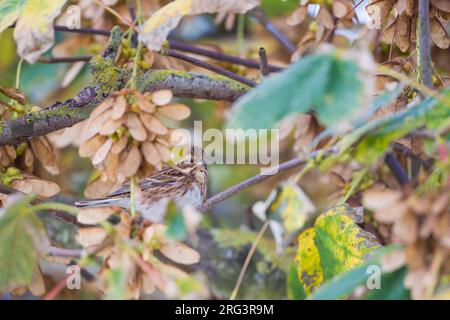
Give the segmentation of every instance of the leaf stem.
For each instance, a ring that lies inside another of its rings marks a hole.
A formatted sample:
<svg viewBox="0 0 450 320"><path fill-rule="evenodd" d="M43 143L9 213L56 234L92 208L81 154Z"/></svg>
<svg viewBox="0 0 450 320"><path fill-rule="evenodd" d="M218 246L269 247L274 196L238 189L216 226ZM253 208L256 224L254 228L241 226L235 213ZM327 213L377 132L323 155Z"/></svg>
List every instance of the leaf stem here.
<svg viewBox="0 0 450 320"><path fill-rule="evenodd" d="M16 78L15 87L18 89L20 89L20 82L21 72L23 61L23 59L21 58L18 63L16 73Z"/></svg>
<svg viewBox="0 0 450 320"><path fill-rule="evenodd" d="M246 257L237 280L234 288L231 294L229 299L234 301L238 294L240 287L242 283L247 269L256 250L258 245L262 238L269 225L270 221L266 220L261 228Z"/></svg>

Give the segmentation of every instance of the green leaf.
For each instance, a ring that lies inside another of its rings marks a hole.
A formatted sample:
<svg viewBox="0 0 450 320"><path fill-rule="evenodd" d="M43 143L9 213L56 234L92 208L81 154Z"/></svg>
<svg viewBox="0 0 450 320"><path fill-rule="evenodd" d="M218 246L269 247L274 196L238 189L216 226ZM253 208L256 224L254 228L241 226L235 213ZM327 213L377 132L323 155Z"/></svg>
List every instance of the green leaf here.
<svg viewBox="0 0 450 320"><path fill-rule="evenodd" d="M185 223L184 217L181 211L180 212L172 202L168 207L167 220L167 228L166 232L167 236L177 240L183 240L187 238L188 232L187 227Z"/></svg>
<svg viewBox="0 0 450 320"><path fill-rule="evenodd" d="M350 294L359 286L366 283L369 275L367 272L369 266L374 265L380 266L380 260L383 255L399 249L399 245L392 245L387 247L381 248L371 253L371 257L364 263L334 277L315 290L308 298L312 300L326 300L337 299ZM368 292L377 292L378 295L381 291L388 294L390 284L386 281L386 277L390 273L382 273L381 280L381 290L375 289Z"/></svg>
<svg viewBox="0 0 450 320"><path fill-rule="evenodd" d="M122 269L114 269L112 270L108 270L106 274L107 287L107 291L104 300L122 300L126 299L125 291L127 290L126 287L124 272Z"/></svg>
<svg viewBox="0 0 450 320"><path fill-rule="evenodd" d="M407 267L403 267L393 272L387 273L382 273L381 280L381 288L369 290L365 297L366 299L371 300L405 300L410 299L410 295L409 291L404 286L404 279L408 271Z"/></svg>
<svg viewBox="0 0 450 320"><path fill-rule="evenodd" d="M35 269L37 261L37 255L32 236L32 228L36 223L33 212L28 206L32 198L31 195L18 200L6 209L0 219L0 290L6 290L11 289L19 285L23 285L32 281L33 271Z"/></svg>
<svg viewBox="0 0 450 320"><path fill-rule="evenodd" d="M360 108L367 102L364 96L364 87L360 77L360 71L355 61L346 60L336 52L309 55L279 74L269 77L239 100L234 106L231 119L228 124L228 128L256 129L273 127L275 123L288 115L296 113L305 113L312 110L316 113L321 123L328 127L337 128L345 122L349 122L365 111Z"/></svg>
<svg viewBox="0 0 450 320"><path fill-rule="evenodd" d="M298 250L296 258L297 268L299 278L305 288L306 293L309 294L316 288L324 282L363 263L370 252L380 247L374 236L358 227L348 214L346 206L341 206L330 210L326 213L318 217L313 227L306 230L298 237Z"/></svg>
<svg viewBox="0 0 450 320"><path fill-rule="evenodd" d="M341 154L349 150L350 147L359 142L356 148L355 158L362 163L371 164L377 161L387 150L391 142L406 135L411 132L424 126L432 130L439 130L447 125L450 117L450 90L446 89L439 93L445 101L437 101L433 98L429 97L417 104L394 114L368 123L358 128L343 138L338 145Z"/></svg>
<svg viewBox="0 0 450 320"><path fill-rule="evenodd" d="M305 291L302 284L299 279L295 265L294 263L291 267L287 276L287 294L289 299L292 300L304 300L306 297Z"/></svg>

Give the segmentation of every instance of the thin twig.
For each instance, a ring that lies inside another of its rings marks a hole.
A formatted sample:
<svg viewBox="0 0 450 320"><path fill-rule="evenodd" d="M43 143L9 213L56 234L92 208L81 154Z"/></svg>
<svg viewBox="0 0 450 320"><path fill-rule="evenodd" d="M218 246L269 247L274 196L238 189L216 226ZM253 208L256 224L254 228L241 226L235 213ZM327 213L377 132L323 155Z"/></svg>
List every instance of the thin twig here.
<svg viewBox="0 0 450 320"><path fill-rule="evenodd" d="M175 40L168 40L169 47L175 50L187 52L211 58L219 61L223 61L239 65L242 65L251 68L258 69L260 65L258 61L251 60L233 56L211 50L192 45L181 41ZM280 72L284 68L272 65L268 65L270 72Z"/></svg>
<svg viewBox="0 0 450 320"><path fill-rule="evenodd" d="M264 76L268 76L270 72L268 65L268 60L266 51L262 46L259 50L260 69L261 74Z"/></svg>
<svg viewBox="0 0 450 320"><path fill-rule="evenodd" d="M230 300L235 300L235 297L236 298L243 280L247 269L260 241L262 238L269 225L269 220L267 220L263 225L260 230L247 255L237 280L234 288L230 296Z"/></svg>
<svg viewBox="0 0 450 320"><path fill-rule="evenodd" d="M227 199L242 190L266 180L275 176L275 174L258 174L231 187L217 194L206 200L204 204L199 208L199 211L204 212L210 209L219 203ZM336 151L333 147L324 151L322 149L311 152L306 158L295 158L285 162L274 168L273 173L277 174L284 171L306 164L308 160L316 158L318 156L325 157L336 153Z"/></svg>
<svg viewBox="0 0 450 320"><path fill-rule="evenodd" d="M92 57L91 55L84 55L80 56L62 57L42 57L38 59L38 62L46 64L61 63L70 63L82 61L89 62Z"/></svg>
<svg viewBox="0 0 450 320"><path fill-rule="evenodd" d="M409 179L407 174L402 166L396 157L391 153L387 153L385 158L385 162L388 167L396 179L400 186L404 186L408 184L409 183Z"/></svg>
<svg viewBox="0 0 450 320"><path fill-rule="evenodd" d="M334 33L338 26L340 22L346 18L357 9L358 6L362 4L365 0L360 0L353 8L342 17L338 19L334 25L334 27L328 31L325 35L320 41L320 43L324 42L325 41Z"/></svg>
<svg viewBox="0 0 450 320"><path fill-rule="evenodd" d="M201 60L183 54L177 51L170 49L165 49L161 52L165 55L181 60L188 62L192 64L211 71L229 78L242 83L250 87L256 87L257 83L244 77L238 75L224 68L218 66L212 65Z"/></svg>
<svg viewBox="0 0 450 320"><path fill-rule="evenodd" d="M59 220L70 223L78 227L92 227L78 222L76 216L66 212L57 210L46 210L45 212L50 216ZM23 192L7 186L0 184L0 193L7 195L11 195L15 193L23 195L26 195ZM43 203L43 201L39 199L34 199L31 204L36 204Z"/></svg>
<svg viewBox="0 0 450 320"><path fill-rule="evenodd" d="M296 46L280 31L276 28L266 16L262 10L258 7L249 11L249 14L254 18L269 32L277 39L282 46L286 48L289 53L292 54L296 51Z"/></svg>

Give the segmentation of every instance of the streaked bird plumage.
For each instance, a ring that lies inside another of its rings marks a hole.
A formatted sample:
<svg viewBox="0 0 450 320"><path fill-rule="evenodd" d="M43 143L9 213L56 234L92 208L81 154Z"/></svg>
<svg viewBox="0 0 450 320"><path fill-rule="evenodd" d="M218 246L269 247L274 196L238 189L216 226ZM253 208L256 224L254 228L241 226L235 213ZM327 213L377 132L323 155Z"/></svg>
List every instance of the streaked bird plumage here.
<svg viewBox="0 0 450 320"><path fill-rule="evenodd" d="M190 205L197 208L201 206L206 199L207 181L208 176L206 163L204 162L202 149L195 147L191 147L189 155L186 160L180 161L175 167L166 167L150 176L143 179L138 183L141 190L141 196L135 199L136 210L141 213L144 218L155 222L159 222L163 221L167 205L170 201L174 201L179 207ZM81 201L75 203L76 207L83 208L105 206L118 206L126 209L130 209L130 184L127 183L109 195L104 198Z"/></svg>

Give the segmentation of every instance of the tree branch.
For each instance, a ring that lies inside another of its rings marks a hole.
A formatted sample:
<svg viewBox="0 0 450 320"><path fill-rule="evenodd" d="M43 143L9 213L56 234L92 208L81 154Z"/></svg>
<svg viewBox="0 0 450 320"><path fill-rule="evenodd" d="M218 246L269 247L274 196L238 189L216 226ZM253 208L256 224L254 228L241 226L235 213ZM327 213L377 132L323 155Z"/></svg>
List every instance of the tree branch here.
<svg viewBox="0 0 450 320"><path fill-rule="evenodd" d="M336 154L336 150L333 148L325 150L317 150L310 153L307 157L303 158L295 158L280 164L277 168L276 174L268 175L259 174L241 182L207 199L199 210L200 212L204 212L210 209L219 203L229 198L240 191L254 185L273 177L277 174L284 171L306 164L308 160L314 159L318 157L324 157L328 156L332 154Z"/></svg>
<svg viewBox="0 0 450 320"><path fill-rule="evenodd" d="M41 111L29 113L21 117L0 122L0 145L15 144L27 139L47 134L73 125L88 118L91 110L114 92L123 88L126 84L130 76L130 71L126 69L118 69L113 63L120 41L121 35L118 28L113 28L109 42L102 56L95 56L91 59L90 68L93 78L93 83L79 92L74 98L61 102L57 102ZM175 96L186 98L194 98L216 100L226 100L233 101L247 92L250 87L222 76L216 76L171 70L149 70L138 75L137 80L138 88L144 91L153 91L163 89L170 89Z"/></svg>

